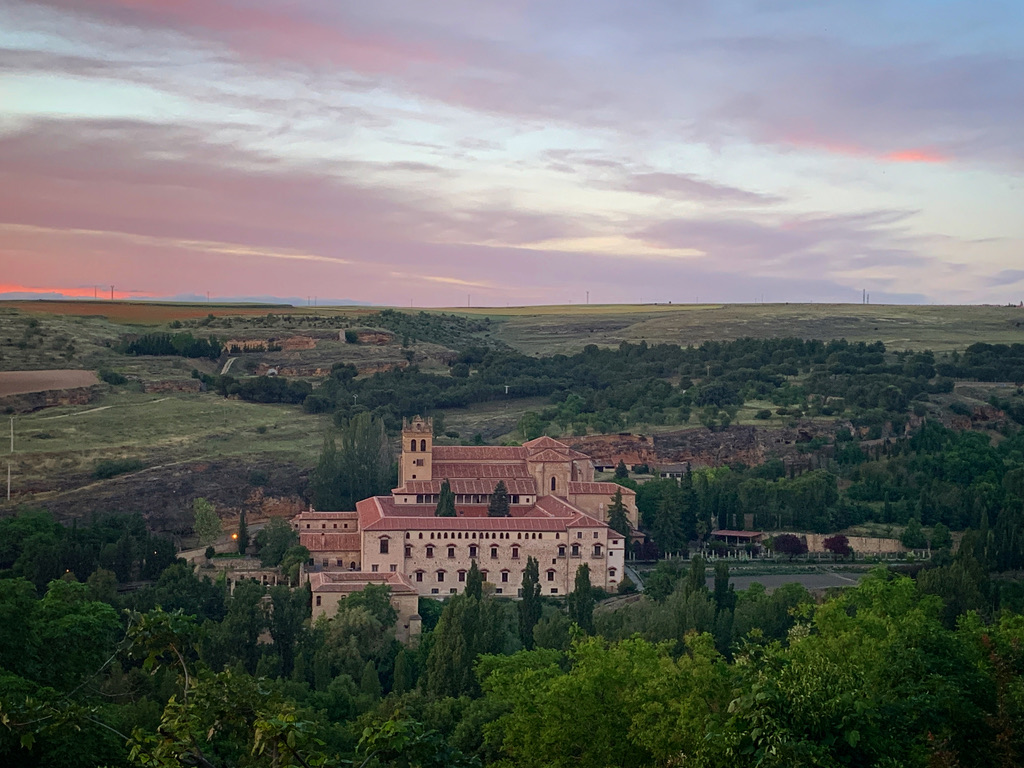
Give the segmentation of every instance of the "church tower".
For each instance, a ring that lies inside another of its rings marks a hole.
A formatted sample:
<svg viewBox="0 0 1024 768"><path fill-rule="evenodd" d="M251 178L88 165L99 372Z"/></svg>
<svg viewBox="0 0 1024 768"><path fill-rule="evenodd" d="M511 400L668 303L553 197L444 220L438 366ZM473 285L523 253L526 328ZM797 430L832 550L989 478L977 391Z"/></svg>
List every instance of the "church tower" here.
<svg viewBox="0 0 1024 768"><path fill-rule="evenodd" d="M409 481L431 480L432 476L432 455L433 423L432 418L416 416L412 419L403 419L402 442L402 451L400 464L399 485L403 486Z"/></svg>

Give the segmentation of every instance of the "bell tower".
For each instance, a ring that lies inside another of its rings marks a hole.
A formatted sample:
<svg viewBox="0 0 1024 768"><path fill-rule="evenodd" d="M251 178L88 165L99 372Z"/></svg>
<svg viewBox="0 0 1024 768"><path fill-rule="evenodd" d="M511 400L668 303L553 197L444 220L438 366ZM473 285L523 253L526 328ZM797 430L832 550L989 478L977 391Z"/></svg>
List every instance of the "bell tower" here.
<svg viewBox="0 0 1024 768"><path fill-rule="evenodd" d="M424 418L418 415L411 419L403 419L402 440L402 451L401 455L399 485L403 486L409 481L431 480L432 476L432 460L433 421L431 417Z"/></svg>

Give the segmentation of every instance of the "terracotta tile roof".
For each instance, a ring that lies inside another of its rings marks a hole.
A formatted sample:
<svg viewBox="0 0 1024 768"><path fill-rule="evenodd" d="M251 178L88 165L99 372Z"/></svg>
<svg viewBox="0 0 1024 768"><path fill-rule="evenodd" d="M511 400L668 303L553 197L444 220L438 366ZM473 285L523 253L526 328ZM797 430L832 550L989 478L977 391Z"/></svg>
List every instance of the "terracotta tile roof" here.
<svg viewBox="0 0 1024 768"><path fill-rule="evenodd" d="M369 584L387 584L391 589L392 594L419 594L410 579L400 572L381 573L318 571L309 574L309 582L313 592L337 592L349 594L363 590Z"/></svg>
<svg viewBox="0 0 1024 768"><path fill-rule="evenodd" d="M568 446L548 436L542 436L526 442L522 445L530 452L547 449L554 449L565 453L569 450Z"/></svg>
<svg viewBox="0 0 1024 768"><path fill-rule="evenodd" d="M525 461L512 461L502 464L495 464L468 462L458 462L440 461L434 460L432 464L432 477L436 479L447 479L464 478L487 479L532 478Z"/></svg>
<svg viewBox="0 0 1024 768"><path fill-rule="evenodd" d="M531 463L538 462L565 462L569 461L567 454L551 449L548 449L529 454L527 461Z"/></svg>
<svg viewBox="0 0 1024 768"><path fill-rule="evenodd" d="M444 446L434 445L432 452L433 461L470 462L503 461L524 460L528 451L522 446Z"/></svg>
<svg viewBox="0 0 1024 768"><path fill-rule="evenodd" d="M458 478L450 480L451 489L456 494L491 494L496 486L497 481L492 479L484 480ZM436 478L432 480L409 480L402 488L394 489L392 493L399 494L403 493L416 494L436 494L440 492L443 480ZM506 488L510 494L526 495L537 495L536 484L533 478L527 479L513 479L505 480Z"/></svg>
<svg viewBox="0 0 1024 768"><path fill-rule="evenodd" d="M551 496L542 497L538 503L523 513L507 518L493 518L479 515L478 508L457 507L458 516L453 518L433 516L434 505L397 505L390 496L376 496L357 503L362 531L381 531L419 529L425 530L484 531L562 531L572 527L608 528L606 524L587 515L562 498Z"/></svg>
<svg viewBox="0 0 1024 768"><path fill-rule="evenodd" d="M570 495L576 494L587 495L602 495L613 496L617 490L621 490L623 496L635 496L636 492L629 488L610 482L592 482L570 481L568 491Z"/></svg>
<svg viewBox="0 0 1024 768"><path fill-rule="evenodd" d="M310 552L319 551L361 551L361 536L357 530L350 533L340 533L312 530L308 531L302 530L299 537L301 545L306 547Z"/></svg>

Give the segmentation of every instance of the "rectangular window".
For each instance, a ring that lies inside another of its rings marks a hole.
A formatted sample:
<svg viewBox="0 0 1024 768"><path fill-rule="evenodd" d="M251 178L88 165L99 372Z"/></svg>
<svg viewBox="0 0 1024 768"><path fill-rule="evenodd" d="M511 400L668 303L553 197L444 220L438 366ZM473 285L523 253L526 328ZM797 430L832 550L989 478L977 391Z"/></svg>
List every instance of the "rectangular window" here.
<svg viewBox="0 0 1024 768"><path fill-rule="evenodd" d="M519 548L517 547L513 547L512 550L512 558L515 559L519 559Z"/></svg>
<svg viewBox="0 0 1024 768"><path fill-rule="evenodd" d="M498 594L503 594L503 589L501 588L496 588L495 593Z"/></svg>
<svg viewBox="0 0 1024 768"><path fill-rule="evenodd" d="M412 549L411 545L406 545L405 548L405 557L408 558L412 556Z"/></svg>
<svg viewBox="0 0 1024 768"><path fill-rule="evenodd" d="M379 549L381 554L388 554L389 550L389 539L385 538L380 538L380 545Z"/></svg>
<svg viewBox="0 0 1024 768"><path fill-rule="evenodd" d="M318 607L319 606L321 605L321 601L322 599L320 595L317 595L315 599L315 603Z"/></svg>
<svg viewBox="0 0 1024 768"><path fill-rule="evenodd" d="M431 594L437 594L439 593L439 589L437 588L433 588L430 590Z"/></svg>
<svg viewBox="0 0 1024 768"><path fill-rule="evenodd" d="M371 572L375 573L378 572L378 565L376 564L372 564L371 567Z"/></svg>
<svg viewBox="0 0 1024 768"><path fill-rule="evenodd" d="M555 577L555 572L556 571L551 570L547 571L547 579L549 582L554 581Z"/></svg>
<svg viewBox="0 0 1024 768"><path fill-rule="evenodd" d="M459 571L458 574L458 581L461 582L465 582L466 578L466 572L464 571Z"/></svg>
<svg viewBox="0 0 1024 768"><path fill-rule="evenodd" d="M433 558L434 554L434 551L432 546L428 546L426 549L426 557L429 558Z"/></svg>
<svg viewBox="0 0 1024 768"><path fill-rule="evenodd" d="M469 553L471 558L476 558L478 555L478 551L477 546L473 545L471 545L469 549Z"/></svg>
<svg viewBox="0 0 1024 768"><path fill-rule="evenodd" d="M396 572L397 570L397 565L395 564L390 564L389 568L390 572Z"/></svg>
<svg viewBox="0 0 1024 768"><path fill-rule="evenodd" d="M454 558L455 556L455 547L448 547L448 558Z"/></svg>
<svg viewBox="0 0 1024 768"><path fill-rule="evenodd" d="M550 590L550 594L558 594L558 588L552 587Z"/></svg>
<svg viewBox="0 0 1024 768"><path fill-rule="evenodd" d="M437 582L439 583L443 583L445 579L445 572L443 571L438 571L437 574Z"/></svg>
<svg viewBox="0 0 1024 768"><path fill-rule="evenodd" d="M498 557L498 550L496 547L492 547L491 550L491 558L493 559L497 559Z"/></svg>
<svg viewBox="0 0 1024 768"><path fill-rule="evenodd" d="M502 584L503 583L507 583L509 580L509 573L507 572L502 572L501 577Z"/></svg>
<svg viewBox="0 0 1024 768"><path fill-rule="evenodd" d="M415 574L415 581L418 582L422 582L423 580L423 572L418 570Z"/></svg>

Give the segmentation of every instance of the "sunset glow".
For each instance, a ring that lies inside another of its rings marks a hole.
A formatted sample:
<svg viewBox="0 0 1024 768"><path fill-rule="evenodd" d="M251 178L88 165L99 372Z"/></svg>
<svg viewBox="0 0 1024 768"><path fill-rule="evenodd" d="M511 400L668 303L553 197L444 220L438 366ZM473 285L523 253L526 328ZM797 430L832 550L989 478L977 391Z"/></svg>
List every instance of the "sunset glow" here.
<svg viewBox="0 0 1024 768"><path fill-rule="evenodd" d="M612 2L339 4L315 0L11 0L0 12L0 296L96 298L132 298L312 300L431 306L551 303L657 301L857 301L865 289L879 302L1018 302L1024 294L1020 118L1024 9L952 2L922 22L922 5L904 0L867 12L851 4L624 4Z"/></svg>

